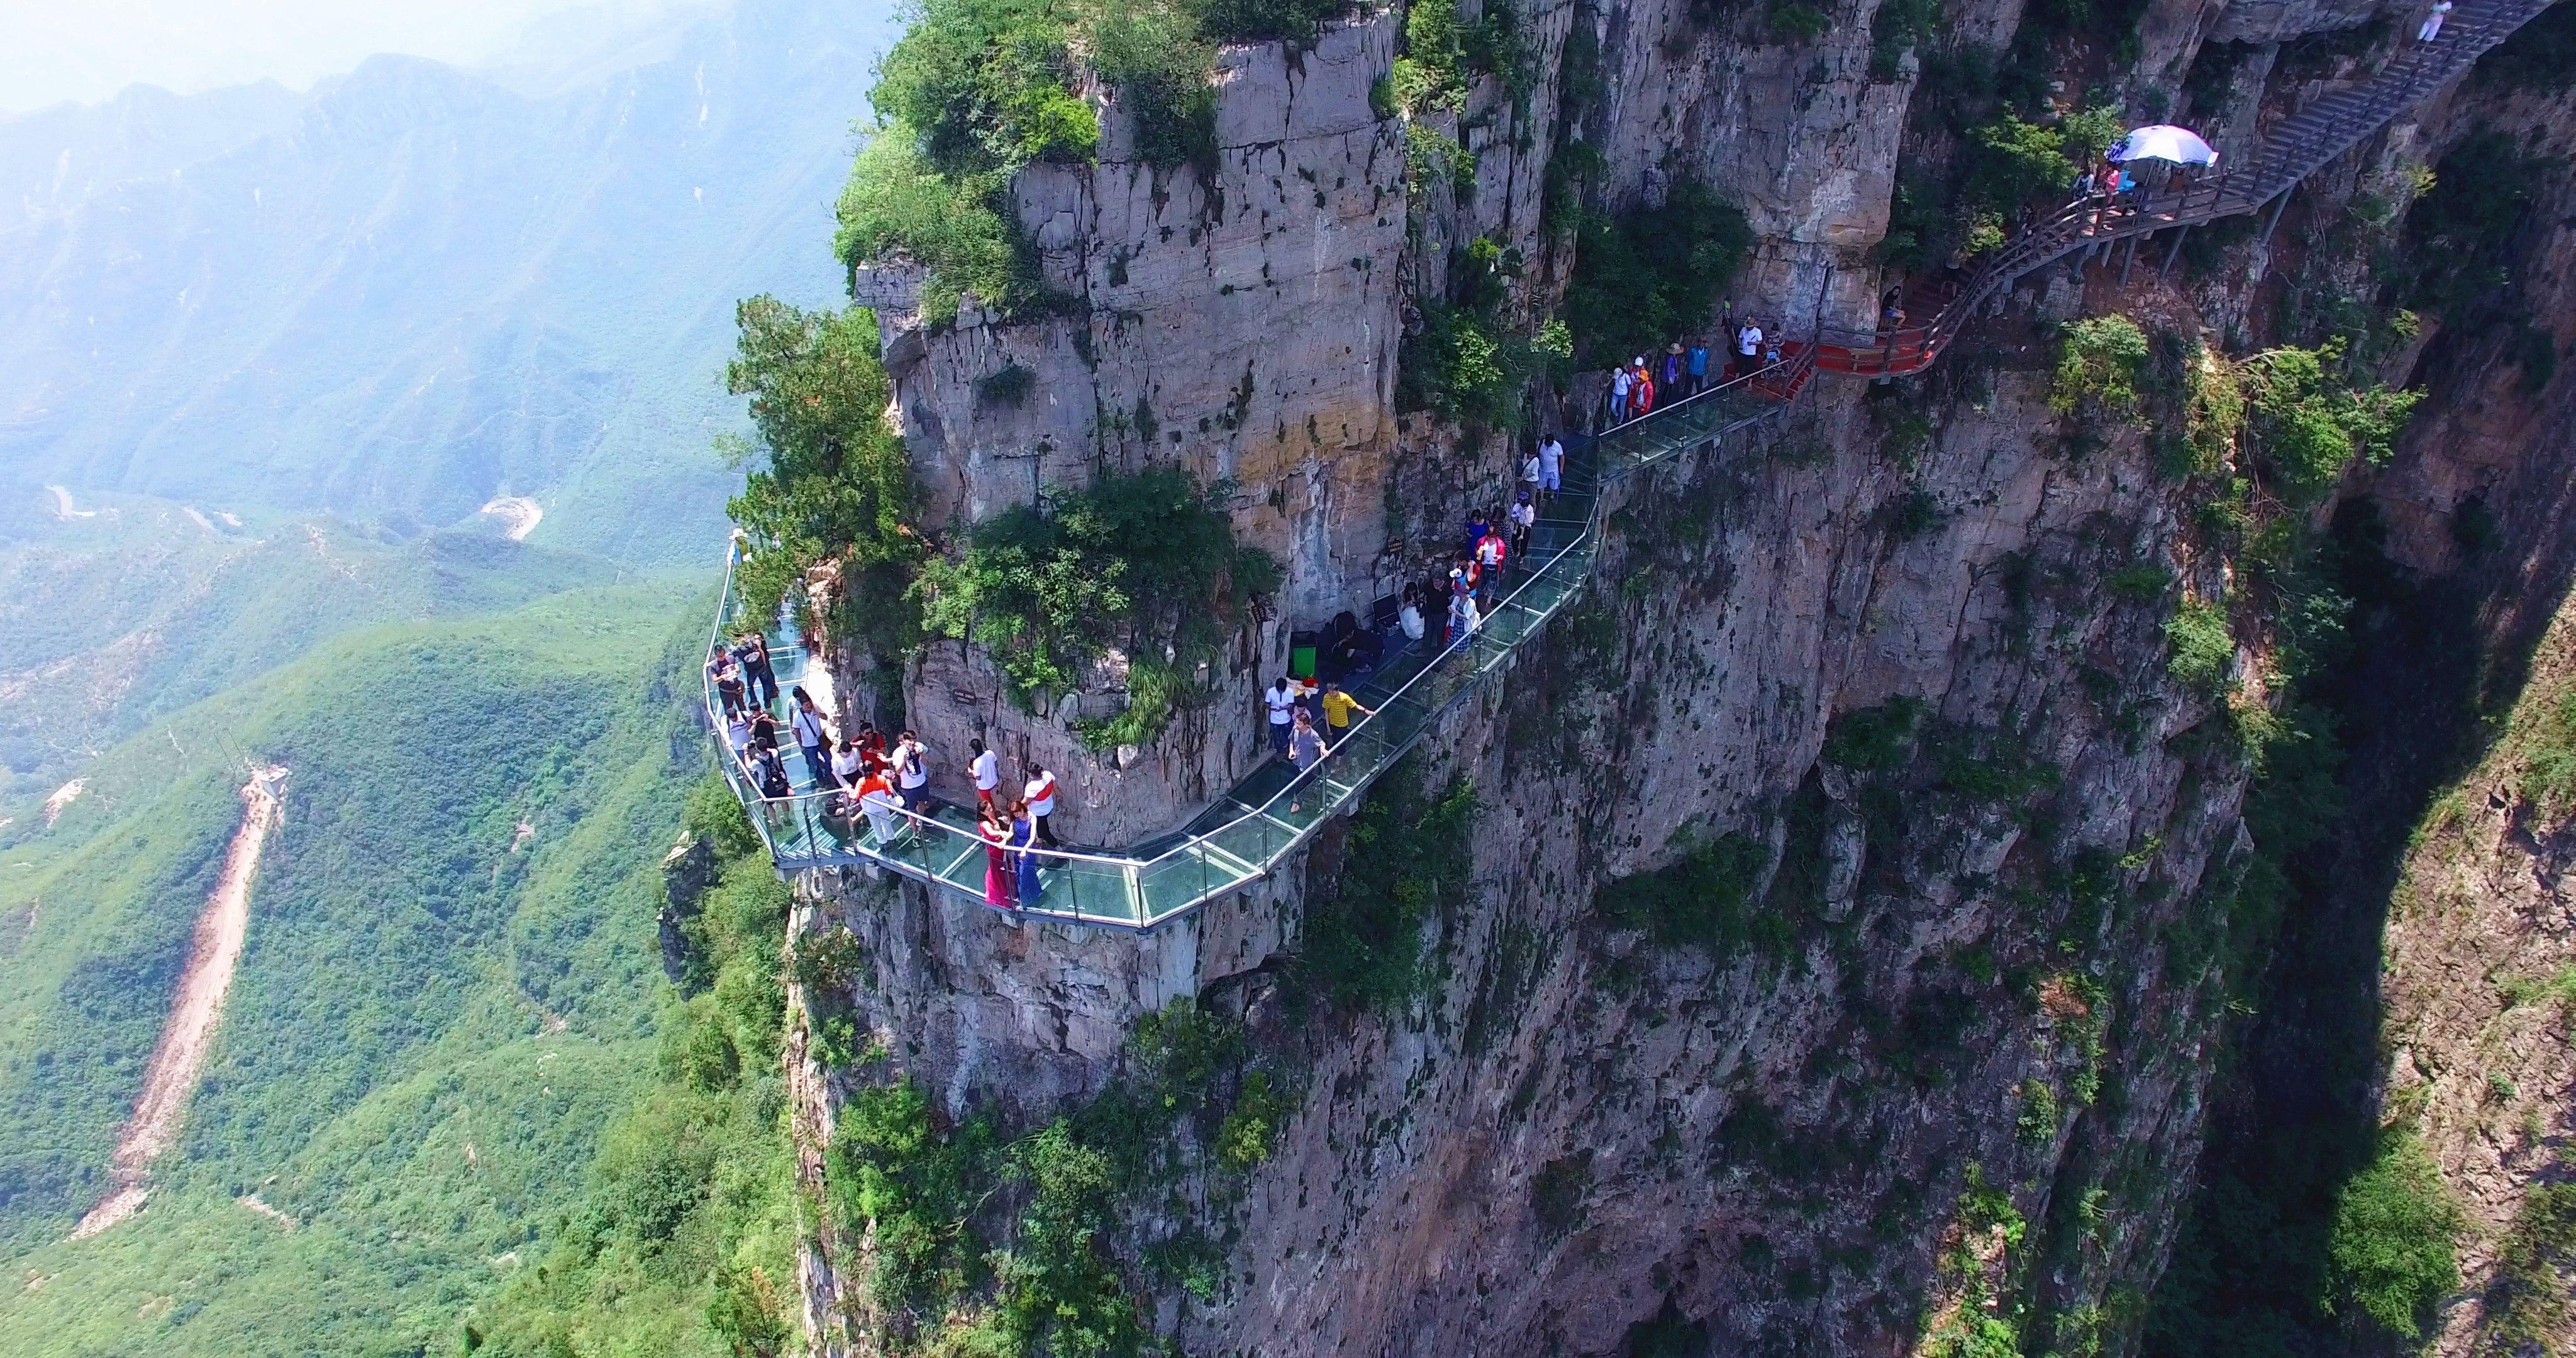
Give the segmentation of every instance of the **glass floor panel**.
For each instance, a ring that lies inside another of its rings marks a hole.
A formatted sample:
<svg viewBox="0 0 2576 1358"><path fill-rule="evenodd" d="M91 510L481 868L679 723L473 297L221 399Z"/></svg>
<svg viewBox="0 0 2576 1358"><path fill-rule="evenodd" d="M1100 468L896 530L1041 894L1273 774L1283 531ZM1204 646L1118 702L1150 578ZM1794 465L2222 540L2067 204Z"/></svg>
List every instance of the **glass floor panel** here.
<svg viewBox="0 0 2576 1358"><path fill-rule="evenodd" d="M1054 861L1040 868L1041 895L1035 903L1022 901L1022 909L1130 924L1142 922L1127 868L1116 864L1071 859Z"/></svg>

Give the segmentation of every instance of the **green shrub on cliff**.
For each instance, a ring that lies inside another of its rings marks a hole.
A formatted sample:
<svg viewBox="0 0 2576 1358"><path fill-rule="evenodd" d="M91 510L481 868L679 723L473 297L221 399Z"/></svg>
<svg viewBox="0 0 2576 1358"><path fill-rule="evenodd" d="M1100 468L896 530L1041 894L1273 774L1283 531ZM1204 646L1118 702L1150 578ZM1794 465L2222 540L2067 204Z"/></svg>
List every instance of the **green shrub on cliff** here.
<svg viewBox="0 0 2576 1358"><path fill-rule="evenodd" d="M2465 1223L2433 1160L2413 1133L2387 1133L2372 1163L2344 1186L2338 1199L2329 1250L2331 1277L2330 1309L2343 1314L2356 1314L2401 1340L2421 1339L2434 1306L2460 1284L2455 1242Z"/></svg>
<svg viewBox="0 0 2576 1358"><path fill-rule="evenodd" d="M1749 255L1753 234L1743 213L1694 180L1673 185L1662 207L1639 210L1617 219L1588 214L1579 226L1576 265L1564 308L1576 345L1578 366L1601 367L1656 350L1678 336L1707 328L1717 298Z"/></svg>
<svg viewBox="0 0 2576 1358"><path fill-rule="evenodd" d="M973 640L990 651L1022 702L1069 691L1100 648L1118 646L1145 665L1189 668L1213 650L1227 620L1253 596L1276 589L1279 569L1268 553L1236 544L1223 486L1202 488L1176 468L1157 468L1104 477L1084 488L1056 493L1048 505L1010 509L976 524L956 560L933 560L924 568L920 591L926 627L934 635Z"/></svg>
<svg viewBox="0 0 2576 1358"><path fill-rule="evenodd" d="M2124 417L2135 411L2139 403L2138 379L2150 355L2146 334L2128 317L2115 313L2076 321L2064 331L2049 393L2049 404L2060 416L2095 410Z"/></svg>
<svg viewBox="0 0 2576 1358"><path fill-rule="evenodd" d="M896 652L909 644L914 629L900 601L921 546L904 522L912 503L910 465L901 438L885 418L892 386L879 358L876 319L867 309L808 312L763 295L738 306L739 349L726 371L727 390L750 397L750 414L767 466L755 466L727 510L748 537L737 583L750 616L769 616L808 567L827 561L843 562L842 630ZM755 449L740 444L734 452L747 459Z"/></svg>
<svg viewBox="0 0 2576 1358"><path fill-rule="evenodd" d="M2234 662L2237 647L2230 630L2227 610L2220 604L2186 598L2163 627L2172 649L2167 666L2172 676L2187 687L2212 694L2223 684Z"/></svg>
<svg viewBox="0 0 2576 1358"><path fill-rule="evenodd" d="M2393 455L2394 439L2407 422L2422 393L2355 382L2347 364L2345 341L2339 336L2314 349L2286 346L2257 354L2236 365L2239 384L2248 395L2248 426L2256 449L2284 500L2293 508L2309 505L2330 490L2357 458L2379 466Z"/></svg>
<svg viewBox="0 0 2576 1358"><path fill-rule="evenodd" d="M954 320L964 293L972 293L985 308L1008 314L1039 294L1032 250L1007 216L1006 173L995 171L953 176L939 173L921 153L908 129L899 125L882 130L860 154L836 207L835 254L852 267L902 254L925 271L921 300L923 320L934 325Z"/></svg>

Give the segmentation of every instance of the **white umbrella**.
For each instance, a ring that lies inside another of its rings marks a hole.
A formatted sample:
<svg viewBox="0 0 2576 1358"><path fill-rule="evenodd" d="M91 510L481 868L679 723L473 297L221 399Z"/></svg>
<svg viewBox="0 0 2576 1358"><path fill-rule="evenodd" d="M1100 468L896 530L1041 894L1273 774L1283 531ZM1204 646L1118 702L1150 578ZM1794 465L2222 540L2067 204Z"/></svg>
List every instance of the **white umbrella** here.
<svg viewBox="0 0 2576 1358"><path fill-rule="evenodd" d="M2216 165L2219 154L2199 136L2187 129L2171 125L2154 125L2133 130L2107 154L2114 163L2142 159L2155 159L2183 164Z"/></svg>

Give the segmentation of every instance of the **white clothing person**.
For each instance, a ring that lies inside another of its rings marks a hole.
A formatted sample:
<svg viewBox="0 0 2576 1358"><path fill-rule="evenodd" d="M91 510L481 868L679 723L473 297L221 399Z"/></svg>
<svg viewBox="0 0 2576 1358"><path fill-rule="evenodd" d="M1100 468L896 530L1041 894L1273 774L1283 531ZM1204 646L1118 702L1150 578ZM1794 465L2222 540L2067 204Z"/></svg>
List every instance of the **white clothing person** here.
<svg viewBox="0 0 2576 1358"><path fill-rule="evenodd" d="M2428 43L2436 40L2453 5L2452 0L2435 0L2421 26L2418 35L2419 41Z"/></svg>

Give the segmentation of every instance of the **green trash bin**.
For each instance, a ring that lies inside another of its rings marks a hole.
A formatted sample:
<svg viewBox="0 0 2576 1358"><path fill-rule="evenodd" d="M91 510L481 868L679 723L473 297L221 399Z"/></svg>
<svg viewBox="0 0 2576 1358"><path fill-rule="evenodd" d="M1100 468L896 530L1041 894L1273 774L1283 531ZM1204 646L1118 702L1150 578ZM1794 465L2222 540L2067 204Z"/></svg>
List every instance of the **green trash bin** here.
<svg viewBox="0 0 2576 1358"><path fill-rule="evenodd" d="M1292 677L1311 680L1316 677L1319 645L1319 633L1309 630L1300 630L1291 633L1289 671Z"/></svg>

